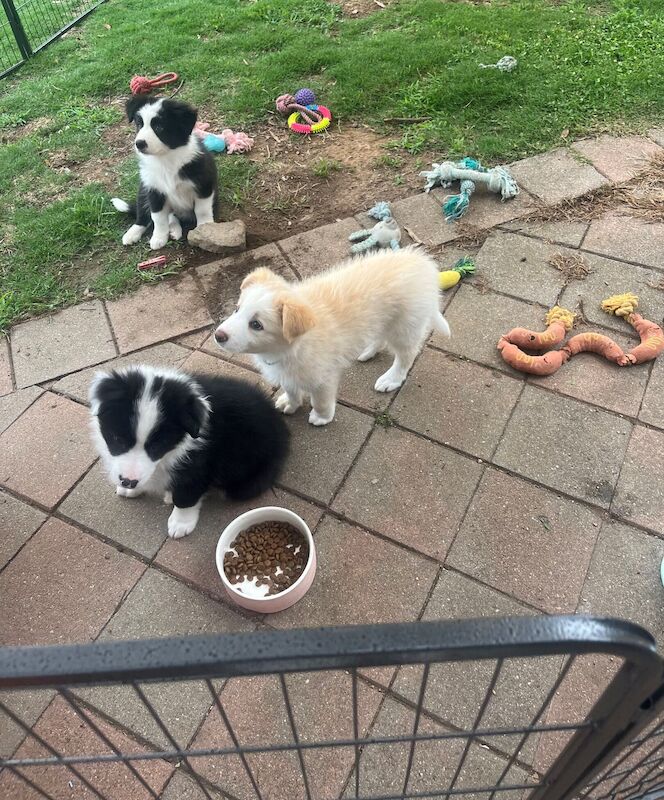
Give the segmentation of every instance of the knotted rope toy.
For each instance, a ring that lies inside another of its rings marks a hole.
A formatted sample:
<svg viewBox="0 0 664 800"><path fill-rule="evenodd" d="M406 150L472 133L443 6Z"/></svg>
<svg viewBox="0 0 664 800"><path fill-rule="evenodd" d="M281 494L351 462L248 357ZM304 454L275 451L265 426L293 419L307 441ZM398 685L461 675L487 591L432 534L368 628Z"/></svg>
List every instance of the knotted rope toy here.
<svg viewBox="0 0 664 800"><path fill-rule="evenodd" d="M351 247L352 253L362 253L374 248L390 248L394 250L400 250L401 231L397 223L392 216L390 207L388 202L383 201L378 203L368 211L368 215L380 221L370 229L363 229L352 234L348 237L350 242L356 242Z"/></svg>
<svg viewBox="0 0 664 800"><path fill-rule="evenodd" d="M203 122L197 122L194 128L194 132L202 141L204 146L210 151L216 153L227 152L228 154L249 152L252 148L255 140L242 132L234 132L230 129L225 129L218 135L209 131L209 123Z"/></svg>
<svg viewBox="0 0 664 800"><path fill-rule="evenodd" d="M279 113L288 115L288 128L296 133L305 135L322 132L329 126L332 118L331 113L325 106L316 103L316 99L312 90L304 88L297 91L294 96L287 93L276 98L276 108ZM301 117L305 122L299 122Z"/></svg>
<svg viewBox="0 0 664 800"><path fill-rule="evenodd" d="M627 353L610 337L594 332L582 333L572 337L562 348L536 356L525 353L524 349L537 352L560 344L573 325L575 313L555 305L546 315L547 330L543 332L537 332L522 328L515 328L500 339L497 346L505 362L516 370L540 376L547 376L553 374L574 355L584 352L591 352L600 355L622 367L643 363L655 359L664 349L664 332L661 327L634 312L638 304L637 296L631 292L606 298L600 306L607 313L622 317L633 327L640 337L640 343Z"/></svg>
<svg viewBox="0 0 664 800"><path fill-rule="evenodd" d="M479 67L483 69L497 69L503 72L512 72L518 65L517 59L509 55L505 55L496 64L479 64Z"/></svg>
<svg viewBox="0 0 664 800"><path fill-rule="evenodd" d="M443 212L447 221L451 222L459 219L467 212L470 202L470 197L475 190L475 183L484 183L489 191L501 194L502 201L516 197L520 191L516 182L507 169L501 166L490 169L485 168L476 160L467 157L455 163L448 161L439 164L433 163L432 170L420 172L420 176L426 179L425 192L429 192L433 188L439 186L446 188L450 187L453 181L461 180L460 193L456 195L448 195L445 199L443 206Z"/></svg>
<svg viewBox="0 0 664 800"><path fill-rule="evenodd" d="M130 81L130 89L133 95L148 94L154 89L160 88L175 82L179 79L176 72L169 72L156 76L155 78L151 78L144 76L133 76Z"/></svg>

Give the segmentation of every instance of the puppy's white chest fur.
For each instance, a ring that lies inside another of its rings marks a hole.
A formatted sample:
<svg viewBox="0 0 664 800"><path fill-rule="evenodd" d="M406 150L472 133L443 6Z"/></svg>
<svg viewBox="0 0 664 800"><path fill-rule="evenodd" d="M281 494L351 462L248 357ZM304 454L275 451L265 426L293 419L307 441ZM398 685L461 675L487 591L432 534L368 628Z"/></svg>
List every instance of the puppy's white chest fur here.
<svg viewBox="0 0 664 800"><path fill-rule="evenodd" d="M193 213L196 196L194 187L190 180L180 177L180 171L183 166L191 161L195 154L195 148L191 144L170 153L159 156L141 155L139 159L139 167L142 181L148 188L156 190L165 195L174 211Z"/></svg>

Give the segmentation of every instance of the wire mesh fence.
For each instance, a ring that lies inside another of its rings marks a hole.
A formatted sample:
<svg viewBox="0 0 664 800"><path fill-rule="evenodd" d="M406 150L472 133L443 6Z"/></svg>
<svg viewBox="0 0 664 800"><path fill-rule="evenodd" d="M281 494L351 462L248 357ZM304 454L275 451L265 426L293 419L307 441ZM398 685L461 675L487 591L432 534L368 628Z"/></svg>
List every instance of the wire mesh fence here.
<svg viewBox="0 0 664 800"><path fill-rule="evenodd" d="M306 800L470 797L479 800L557 800L573 796L630 800L660 787L664 728L658 703L648 702L662 681L662 663L648 634L629 624L572 617L546 617L274 632L40 648L5 648L0 655L0 798L119 798Z"/></svg>
<svg viewBox="0 0 664 800"><path fill-rule="evenodd" d="M17 2L13 0L0 0L3 10L0 14L0 77L7 75L38 51L57 38L96 8L104 0L25 0Z"/></svg>

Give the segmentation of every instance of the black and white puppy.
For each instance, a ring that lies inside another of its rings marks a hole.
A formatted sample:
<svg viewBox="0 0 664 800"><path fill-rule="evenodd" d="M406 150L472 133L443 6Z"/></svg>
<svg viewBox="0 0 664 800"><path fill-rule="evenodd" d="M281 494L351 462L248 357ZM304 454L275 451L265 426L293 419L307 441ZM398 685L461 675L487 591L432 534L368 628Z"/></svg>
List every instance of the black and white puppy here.
<svg viewBox="0 0 664 800"><path fill-rule="evenodd" d="M182 224L192 227L215 221L217 201L217 171L213 156L202 144L199 137L193 131L197 118L197 111L187 104L174 100L142 95L130 97L126 105L127 118L137 127L135 146L139 164L140 184L136 204L130 204L118 197L111 200L117 210L135 215L135 223L125 233L122 240L124 246L137 243L149 227L154 225L149 247L156 249L164 248L169 238L182 239Z"/></svg>
<svg viewBox="0 0 664 800"><path fill-rule="evenodd" d="M96 375L90 389L93 437L111 482L121 497L137 497L145 492L156 493L175 505L168 521L168 536L179 538L192 532L197 524L203 496L211 486L220 487L232 500L246 500L255 497L273 485L287 455L289 444L289 432L281 416L262 392L250 384L231 379L185 373L139 365Z"/></svg>

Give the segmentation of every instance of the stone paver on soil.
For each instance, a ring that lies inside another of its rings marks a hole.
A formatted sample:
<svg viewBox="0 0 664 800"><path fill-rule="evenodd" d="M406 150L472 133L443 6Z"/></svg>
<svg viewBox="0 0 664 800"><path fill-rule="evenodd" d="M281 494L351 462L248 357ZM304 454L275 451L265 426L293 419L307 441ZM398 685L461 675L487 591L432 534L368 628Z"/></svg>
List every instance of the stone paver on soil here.
<svg viewBox="0 0 664 800"><path fill-rule="evenodd" d="M601 330L629 350L638 339L624 320L603 314L599 304L608 295L633 290L643 314L661 324L664 229L617 207L590 221L532 210L632 179L642 160L662 152L664 133L660 127L646 138L601 136L512 164L523 193L510 202L478 189L461 223L445 223L440 206L447 189L418 194L392 204L407 241L418 241L444 269L462 255L476 254L477 273L440 297L453 337L431 336L401 390L389 395L373 391L375 379L391 361L388 352L349 368L340 385L336 419L324 429L309 425L307 404L286 421L292 433L291 454L275 488L246 503L232 503L215 490L205 499L196 531L179 541L166 537L169 508L156 497L119 498L96 458L88 431L88 389L95 371L140 363L239 377L273 394L248 356L227 356L213 343L213 327L232 311L244 275L262 265L291 280L312 275L349 254L347 235L366 223L362 213L205 265L112 301L94 300L17 325L0 347L0 645L31 645L232 633L252 637L260 630L566 613L621 617L647 627L664 646L659 566L664 554L664 355L654 364L622 369L594 354L579 355L553 376L536 379L508 368L495 345L514 326L543 331L545 314L557 302L581 313L575 332ZM145 683L145 697L170 726L167 735L131 687L77 687L94 723L124 751L177 746L233 747L216 699L246 744L291 741L283 687L273 675L243 679ZM313 532L319 566L312 587L301 601L279 614L253 614L231 605L217 573L214 550L223 527L245 510L272 504L300 513ZM358 731L372 737L412 732L422 666L362 667L358 679ZM428 675L419 733L473 725L497 665L487 662L433 664ZM302 741L353 736L349 672L288 675L285 684ZM505 661L480 727L518 726L531 719L560 671L560 656ZM0 699L63 750L109 752L53 690L2 691ZM546 716L551 723L579 721L615 670L618 658L594 654L576 661ZM349 747L303 751L317 800L354 796L354 751ZM464 748L463 739L418 743L408 789L425 793L449 786ZM361 791L373 795L403 793L408 746L365 747L360 754ZM248 755L266 800L307 796L294 752ZM507 733L499 743L472 742L455 789L496 781L520 737ZM146 782L164 800L204 800L185 764L157 758L134 762ZM197 760L211 798L256 796L238 755ZM516 785L529 781L525 767L547 768L569 733L532 734L504 779ZM84 764L81 773L120 800L154 796L125 769ZM34 780L57 800L94 795L70 776L40 765ZM0 723L0 755L44 756L15 725ZM554 254L581 255L591 270L584 280L570 279L548 262ZM0 775L0 796L29 800L37 796L6 771ZM521 793L507 791L500 800L520 800Z"/></svg>

